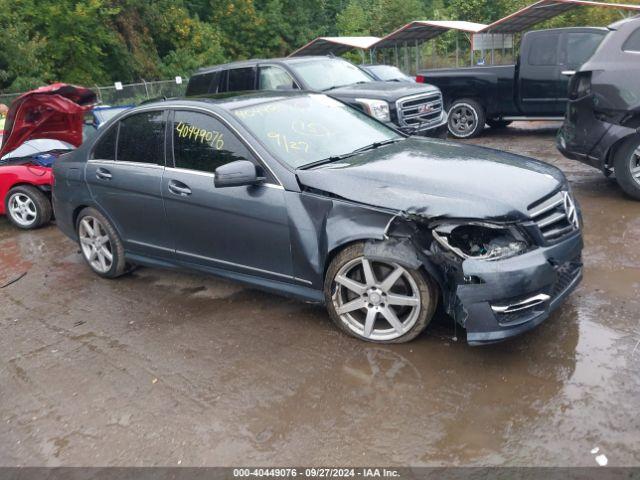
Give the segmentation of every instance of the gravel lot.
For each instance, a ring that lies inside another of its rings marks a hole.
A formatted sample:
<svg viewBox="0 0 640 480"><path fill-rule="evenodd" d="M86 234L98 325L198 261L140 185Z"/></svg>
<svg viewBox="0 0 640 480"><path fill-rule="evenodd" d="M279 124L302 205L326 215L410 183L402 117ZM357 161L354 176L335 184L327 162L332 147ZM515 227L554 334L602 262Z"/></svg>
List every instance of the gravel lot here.
<svg viewBox="0 0 640 480"><path fill-rule="evenodd" d="M29 233L18 232L0 217L0 286L26 272L25 276L0 291L0 465L139 465L528 465L595 466L597 455L606 455L610 466L640 465L640 247L640 203L632 201L598 171L561 158L553 144L556 124L518 124L500 133L489 131L473 142L532 156L557 165L567 173L585 213L585 281L560 310L533 332L507 342L485 347L469 347L448 318L439 316L418 340L401 346L373 346L337 333L323 309L205 276L145 268L117 281L101 280L82 263L77 247L53 226Z"/></svg>

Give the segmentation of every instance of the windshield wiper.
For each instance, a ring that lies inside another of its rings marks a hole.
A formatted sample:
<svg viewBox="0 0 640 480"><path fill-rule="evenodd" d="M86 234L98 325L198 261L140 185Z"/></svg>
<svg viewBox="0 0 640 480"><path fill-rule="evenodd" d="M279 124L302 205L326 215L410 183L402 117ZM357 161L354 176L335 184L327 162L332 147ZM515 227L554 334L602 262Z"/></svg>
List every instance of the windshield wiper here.
<svg viewBox="0 0 640 480"><path fill-rule="evenodd" d="M357 85L366 83L370 83L369 82L363 81L358 81L358 82L347 84L333 86L322 90L324 92L330 91L336 89L353 85Z"/></svg>
<svg viewBox="0 0 640 480"><path fill-rule="evenodd" d="M403 139L404 138L395 138L384 141L378 142L373 143L357 149L350 153L349 155L353 155L361 153L369 150L373 150L383 146L395 143Z"/></svg>
<svg viewBox="0 0 640 480"><path fill-rule="evenodd" d="M403 137L401 137L373 143L357 149L351 152L339 155L332 156L307 164L303 165L298 169L308 169L348 158L370 150L376 149L383 146L395 143L403 139Z"/></svg>

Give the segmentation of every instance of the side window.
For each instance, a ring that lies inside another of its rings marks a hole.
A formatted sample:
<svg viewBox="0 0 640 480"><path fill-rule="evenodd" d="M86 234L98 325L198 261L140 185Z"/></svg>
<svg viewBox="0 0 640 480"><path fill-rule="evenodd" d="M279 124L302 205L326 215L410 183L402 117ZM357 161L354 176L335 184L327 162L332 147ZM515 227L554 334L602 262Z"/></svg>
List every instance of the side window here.
<svg viewBox="0 0 640 480"><path fill-rule="evenodd" d="M566 65L570 67L577 68L583 64L592 56L604 37L604 34L586 33L567 33Z"/></svg>
<svg viewBox="0 0 640 480"><path fill-rule="evenodd" d="M638 28L630 35L623 45L623 50L630 52L640 52L640 28Z"/></svg>
<svg viewBox="0 0 640 480"><path fill-rule="evenodd" d="M172 129L175 167L213 173L217 167L238 160L248 160L253 161L253 157L241 141L219 121L213 117L202 113L187 111L176 111Z"/></svg>
<svg viewBox="0 0 640 480"><path fill-rule="evenodd" d="M109 130L103 135L94 148L93 157L94 159L107 160L115 160L116 143L118 130L118 123L109 128Z"/></svg>
<svg viewBox="0 0 640 480"><path fill-rule="evenodd" d="M558 65L558 46L560 39L560 34L547 34L543 35L536 35L531 37L531 44L528 59L528 64L536 66L553 66Z"/></svg>
<svg viewBox="0 0 640 480"><path fill-rule="evenodd" d="M166 120L163 111L153 111L135 114L127 117L120 121L117 149L116 161L123 161L150 164L159 164L164 165L164 136Z"/></svg>
<svg viewBox="0 0 640 480"><path fill-rule="evenodd" d="M265 66L259 68L259 90L292 90L298 88L291 76L283 68L272 66Z"/></svg>
<svg viewBox="0 0 640 480"><path fill-rule="evenodd" d="M253 90L255 89L255 68L240 68L238 69L232 69L228 71L228 86L227 90L230 92Z"/></svg>
<svg viewBox="0 0 640 480"><path fill-rule="evenodd" d="M208 73L197 75L192 76L188 83L186 94L186 96L195 96L204 94L209 93L210 87L212 83L212 79L217 72Z"/></svg>

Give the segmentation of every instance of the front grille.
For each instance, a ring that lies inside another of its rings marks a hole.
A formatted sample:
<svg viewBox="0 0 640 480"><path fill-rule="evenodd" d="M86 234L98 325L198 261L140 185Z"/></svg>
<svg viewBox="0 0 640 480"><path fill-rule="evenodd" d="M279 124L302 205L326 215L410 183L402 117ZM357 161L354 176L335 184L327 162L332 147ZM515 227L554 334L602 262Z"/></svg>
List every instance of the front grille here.
<svg viewBox="0 0 640 480"><path fill-rule="evenodd" d="M397 101L397 105L398 119L400 126L421 129L430 127L438 124L442 116L443 104L441 93L423 95L406 97Z"/></svg>
<svg viewBox="0 0 640 480"><path fill-rule="evenodd" d="M537 225L544 239L548 242L553 242L561 239L579 228L579 222L575 203L568 192L564 191L560 191L547 199L537 203L529 208L529 216Z"/></svg>

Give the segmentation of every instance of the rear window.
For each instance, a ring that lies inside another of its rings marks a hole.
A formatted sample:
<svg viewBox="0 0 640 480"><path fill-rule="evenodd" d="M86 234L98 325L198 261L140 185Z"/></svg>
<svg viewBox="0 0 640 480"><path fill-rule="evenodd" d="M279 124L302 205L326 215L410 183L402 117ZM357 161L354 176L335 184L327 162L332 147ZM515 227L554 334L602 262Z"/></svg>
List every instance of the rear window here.
<svg viewBox="0 0 640 480"><path fill-rule="evenodd" d="M628 38L623 45L623 50L631 52L640 52L640 28L638 28Z"/></svg>
<svg viewBox="0 0 640 480"><path fill-rule="evenodd" d="M165 116L163 111L152 111L135 114L125 118L119 122L120 125L117 146L117 161L123 161L150 164L159 164L164 165L164 148Z"/></svg>
<svg viewBox="0 0 640 480"><path fill-rule="evenodd" d="M240 68L238 69L233 69L228 71L228 86L227 90L231 92L253 90L255 89L255 68Z"/></svg>
<svg viewBox="0 0 640 480"><path fill-rule="evenodd" d="M112 126L98 142L94 150L93 158L103 160L115 160L116 140L117 140L118 124Z"/></svg>
<svg viewBox="0 0 640 480"><path fill-rule="evenodd" d="M558 46L560 39L560 34L546 34L544 35L537 35L532 37L530 50L528 58L528 62L530 65L541 66L553 66L558 65Z"/></svg>

